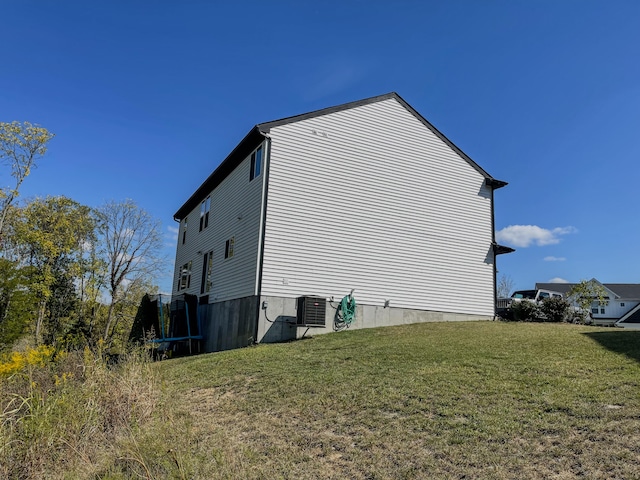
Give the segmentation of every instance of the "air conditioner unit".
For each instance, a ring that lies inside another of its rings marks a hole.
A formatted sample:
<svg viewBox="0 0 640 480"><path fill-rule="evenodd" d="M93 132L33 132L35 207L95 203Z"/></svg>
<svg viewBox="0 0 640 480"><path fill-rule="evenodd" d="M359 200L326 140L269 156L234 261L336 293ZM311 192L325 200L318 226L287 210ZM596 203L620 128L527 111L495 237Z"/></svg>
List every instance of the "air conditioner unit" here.
<svg viewBox="0 0 640 480"><path fill-rule="evenodd" d="M304 296L297 299L297 325L307 327L324 327L326 320L326 298L322 297L308 296Z"/></svg>

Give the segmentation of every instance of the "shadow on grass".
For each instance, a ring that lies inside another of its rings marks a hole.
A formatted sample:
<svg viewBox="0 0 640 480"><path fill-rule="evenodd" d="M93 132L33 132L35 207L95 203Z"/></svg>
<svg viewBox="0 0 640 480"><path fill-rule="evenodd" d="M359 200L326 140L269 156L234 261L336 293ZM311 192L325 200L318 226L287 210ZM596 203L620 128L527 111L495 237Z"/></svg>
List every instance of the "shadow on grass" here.
<svg viewBox="0 0 640 480"><path fill-rule="evenodd" d="M640 363L640 331L616 331L612 332L599 332L583 333L587 336L609 350L616 353L623 354L632 359Z"/></svg>

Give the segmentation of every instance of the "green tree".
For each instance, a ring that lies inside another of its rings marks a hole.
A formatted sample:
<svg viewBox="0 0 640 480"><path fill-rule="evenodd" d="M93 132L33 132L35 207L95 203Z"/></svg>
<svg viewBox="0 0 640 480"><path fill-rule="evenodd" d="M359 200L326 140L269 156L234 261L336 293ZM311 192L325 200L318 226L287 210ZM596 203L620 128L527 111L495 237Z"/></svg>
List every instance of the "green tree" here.
<svg viewBox="0 0 640 480"><path fill-rule="evenodd" d="M571 288L567 294L568 301L579 307L584 318L586 320L593 303L604 306L608 304L608 297L607 290L598 282L594 279L589 280L583 280Z"/></svg>
<svg viewBox="0 0 640 480"><path fill-rule="evenodd" d="M36 160L44 155L47 149L47 145L54 135L42 127L26 122L22 123L14 121L10 123L0 122L0 159L5 166L9 167L10 175L13 179L12 185L0 187L0 238L2 238L5 222L9 209L19 194L19 190L22 184L31 171L36 165Z"/></svg>
<svg viewBox="0 0 640 480"><path fill-rule="evenodd" d="M30 267L19 267L15 261L0 258L0 351L4 348L10 348L13 343L28 332L34 311L35 298L30 288Z"/></svg>
<svg viewBox="0 0 640 480"><path fill-rule="evenodd" d="M56 294L63 295L68 300L69 292L74 281L81 277L83 252L87 244L93 240L95 223L89 207L84 206L66 197L60 196L34 200L22 209L15 227L16 243L23 249L24 261L28 266L32 267L30 287L38 300L35 328L34 330L36 343L41 343L43 339L43 328L46 318L52 319L51 314L56 315L58 322L64 315L61 305L55 298ZM51 326L57 328L59 324Z"/></svg>
<svg viewBox="0 0 640 480"><path fill-rule="evenodd" d="M140 284L149 283L154 276L163 260L161 256L162 238L160 231L160 223L144 210L130 200L123 202L110 202L97 209L97 229L103 257L106 267L106 284L110 298L103 338L106 342L111 340L115 332L114 325L118 318L117 313L118 305L128 299L127 292L133 292ZM132 302L138 304L142 294Z"/></svg>

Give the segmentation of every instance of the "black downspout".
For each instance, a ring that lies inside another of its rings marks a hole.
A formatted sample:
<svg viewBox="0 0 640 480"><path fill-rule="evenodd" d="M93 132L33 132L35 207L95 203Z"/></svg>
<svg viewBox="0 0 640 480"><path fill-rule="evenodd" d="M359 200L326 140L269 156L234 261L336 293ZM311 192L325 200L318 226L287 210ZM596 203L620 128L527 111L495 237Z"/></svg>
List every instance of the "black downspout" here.
<svg viewBox="0 0 640 480"><path fill-rule="evenodd" d="M497 317L496 313L497 299L497 256L498 256L494 247L496 243L495 234L495 229L494 196L495 189L491 185L491 219L492 239L492 243L491 247L494 258L493 259L493 298L494 296L493 308L494 312L493 319L495 321Z"/></svg>

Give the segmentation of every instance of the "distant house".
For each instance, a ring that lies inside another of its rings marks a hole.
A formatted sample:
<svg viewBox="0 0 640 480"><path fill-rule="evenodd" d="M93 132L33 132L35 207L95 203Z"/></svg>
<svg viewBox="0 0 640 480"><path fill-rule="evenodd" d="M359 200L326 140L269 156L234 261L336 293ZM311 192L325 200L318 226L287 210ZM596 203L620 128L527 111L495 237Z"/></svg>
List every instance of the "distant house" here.
<svg viewBox="0 0 640 480"><path fill-rule="evenodd" d="M603 286L607 293L607 305L601 305L597 302L593 302L591 306L591 313L595 324L600 325L612 325L629 328L640 328L640 284L602 283L595 279L592 280ZM536 288L554 290L563 293L565 296L576 283L536 283Z"/></svg>
<svg viewBox="0 0 640 480"><path fill-rule="evenodd" d="M394 92L326 109L256 125L173 216L180 224L173 288L173 297L186 294L198 297L198 309L207 351L239 347L254 342L280 341L301 336L312 325L316 334L346 327L360 328L430 321L493 319L495 311L496 256L513 250L496 244L494 234L494 190L507 185L487 173ZM351 325L336 314L340 300L352 292L357 303L356 316Z"/></svg>

